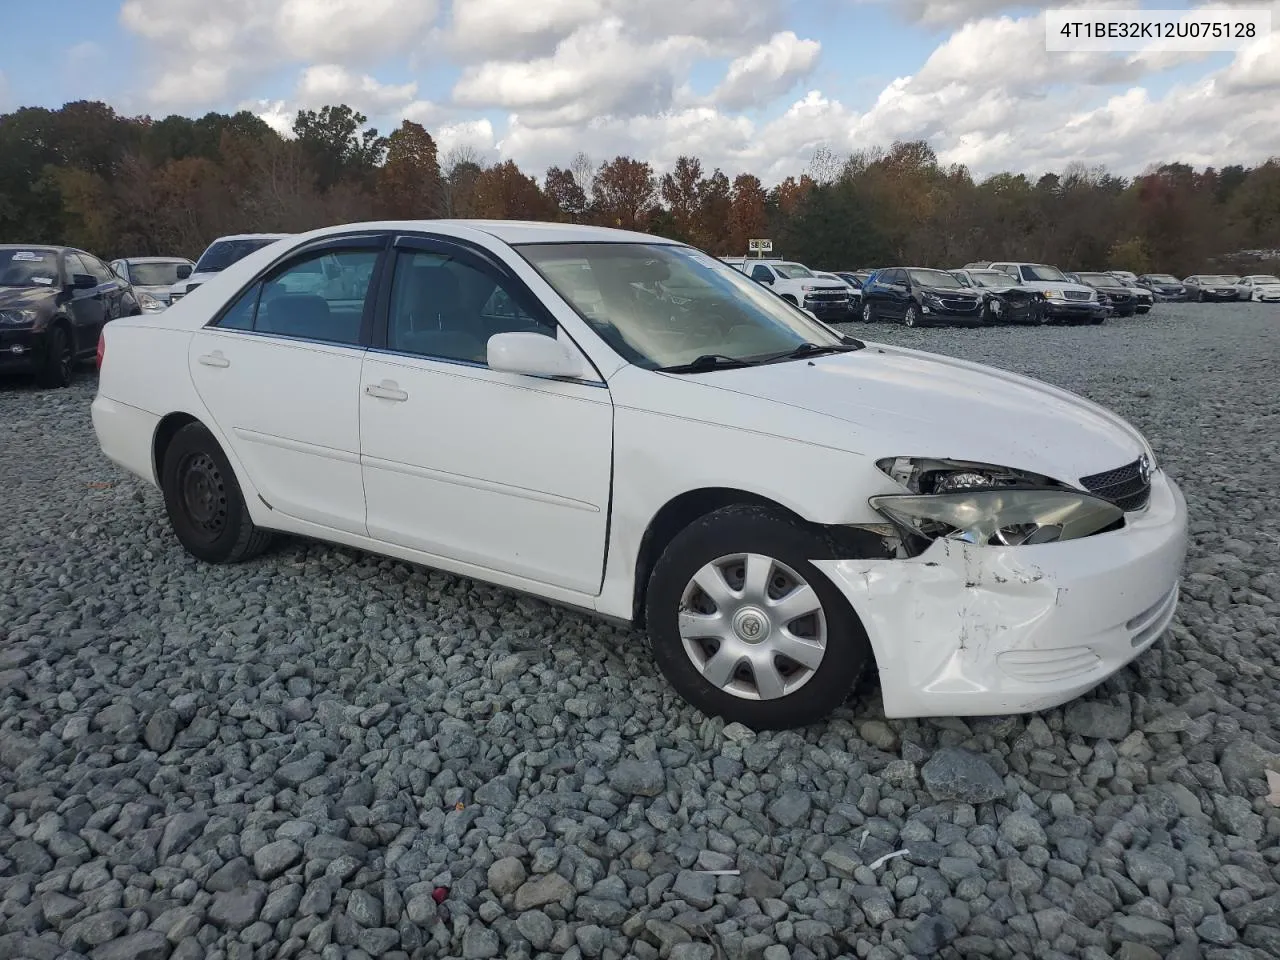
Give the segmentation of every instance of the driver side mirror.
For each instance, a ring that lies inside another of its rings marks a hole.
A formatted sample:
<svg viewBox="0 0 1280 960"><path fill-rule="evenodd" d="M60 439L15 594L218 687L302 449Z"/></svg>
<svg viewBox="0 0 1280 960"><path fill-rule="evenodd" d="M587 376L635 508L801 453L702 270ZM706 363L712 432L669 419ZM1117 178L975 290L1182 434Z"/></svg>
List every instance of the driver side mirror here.
<svg viewBox="0 0 1280 960"><path fill-rule="evenodd" d="M73 274L72 281L72 287L79 290L88 289L95 289L98 285L98 281L94 276L87 274Z"/></svg>
<svg viewBox="0 0 1280 960"><path fill-rule="evenodd" d="M581 357L553 336L528 332L506 332L490 337L487 344L487 362L490 369L511 373L542 377L580 377L584 375L585 367Z"/></svg>
<svg viewBox="0 0 1280 960"><path fill-rule="evenodd" d="M187 279L191 276L193 269L191 265L183 264L177 267L176 272L176 276L178 280L183 280Z"/></svg>

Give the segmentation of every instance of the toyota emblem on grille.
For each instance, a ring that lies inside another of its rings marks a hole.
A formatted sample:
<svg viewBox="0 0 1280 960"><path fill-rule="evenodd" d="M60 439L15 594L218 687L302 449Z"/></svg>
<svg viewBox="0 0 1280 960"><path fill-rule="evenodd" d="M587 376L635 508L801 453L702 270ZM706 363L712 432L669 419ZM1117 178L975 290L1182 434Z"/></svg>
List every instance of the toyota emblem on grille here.
<svg viewBox="0 0 1280 960"><path fill-rule="evenodd" d="M1140 477L1143 484L1146 485L1150 483L1151 475L1151 467L1149 458L1144 454L1140 459L1138 464Z"/></svg>

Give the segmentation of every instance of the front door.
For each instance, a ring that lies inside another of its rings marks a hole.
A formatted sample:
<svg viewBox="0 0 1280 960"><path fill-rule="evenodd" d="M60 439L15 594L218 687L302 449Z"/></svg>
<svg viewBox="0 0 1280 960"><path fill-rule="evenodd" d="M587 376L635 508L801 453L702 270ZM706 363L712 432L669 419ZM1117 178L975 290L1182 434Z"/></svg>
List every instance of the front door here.
<svg viewBox="0 0 1280 960"><path fill-rule="evenodd" d="M248 475L269 507L285 515L337 530L366 535L364 493L359 458L359 392L365 337L370 326L375 276L385 237L336 238L297 253L243 293L223 314L193 337L188 364L198 393L238 455Z"/></svg>
<svg viewBox="0 0 1280 960"><path fill-rule="evenodd" d="M361 446L369 535L387 542L516 577L593 595L599 592L603 571L611 475L613 411L609 392L603 381L549 379L490 370L486 361L487 338L503 331L532 331L569 341L537 299L493 257L463 244L438 239L402 237L397 243L384 329L375 330L374 347L365 358L359 399Z"/></svg>

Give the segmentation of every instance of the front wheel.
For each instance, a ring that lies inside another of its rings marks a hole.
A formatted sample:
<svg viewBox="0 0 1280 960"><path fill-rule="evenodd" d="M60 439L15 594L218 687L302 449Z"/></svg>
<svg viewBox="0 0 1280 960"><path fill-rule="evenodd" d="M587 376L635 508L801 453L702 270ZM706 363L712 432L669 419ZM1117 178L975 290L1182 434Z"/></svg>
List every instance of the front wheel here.
<svg viewBox="0 0 1280 960"><path fill-rule="evenodd" d="M45 358L39 373L39 379L42 386L56 388L67 388L73 380L74 361L74 353L71 341L65 328L59 323L48 329Z"/></svg>
<svg viewBox="0 0 1280 960"><path fill-rule="evenodd" d="M846 600L809 560L817 546L800 524L764 507L740 505L722 508L694 522L674 538L652 570L645 602L646 622L656 662L668 681L685 700L706 714L759 729L788 729L820 721L845 701L872 658L867 634Z"/></svg>
<svg viewBox="0 0 1280 960"><path fill-rule="evenodd" d="M918 327L920 322L920 314L919 309L914 303L908 307L904 316L904 323L906 327L913 328Z"/></svg>
<svg viewBox="0 0 1280 960"><path fill-rule="evenodd" d="M230 463L213 436L203 424L191 423L181 428L174 436L165 453L161 481L166 509L177 538L186 550L200 560L220 564L241 562L261 553L270 544L271 532L258 529L251 518Z"/></svg>
<svg viewBox="0 0 1280 960"><path fill-rule="evenodd" d="M862 319L864 323L870 323L875 322L878 318L877 312L871 303L865 303L862 308Z"/></svg>

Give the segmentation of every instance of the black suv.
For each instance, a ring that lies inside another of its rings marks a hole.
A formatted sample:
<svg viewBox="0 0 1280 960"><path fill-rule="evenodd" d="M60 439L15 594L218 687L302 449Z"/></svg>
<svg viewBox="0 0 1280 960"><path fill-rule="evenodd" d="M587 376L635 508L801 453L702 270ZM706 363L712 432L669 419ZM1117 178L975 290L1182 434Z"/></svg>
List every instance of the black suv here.
<svg viewBox="0 0 1280 960"><path fill-rule="evenodd" d="M1135 290L1116 277L1106 273L1087 272L1078 274L1079 281L1098 290L1100 296L1105 295L1117 315L1123 317L1132 316L1138 309L1138 298Z"/></svg>
<svg viewBox="0 0 1280 960"><path fill-rule="evenodd" d="M900 320L907 326L960 323L968 325L983 324L983 296L945 270L917 267L889 267L881 269L862 287L862 317L865 322L887 319Z"/></svg>
<svg viewBox="0 0 1280 960"><path fill-rule="evenodd" d="M0 245L0 373L11 372L36 373L44 386L64 387L70 384L76 362L94 358L103 326L117 317L142 313L132 286L112 272L100 259L75 248L38 245Z"/></svg>

